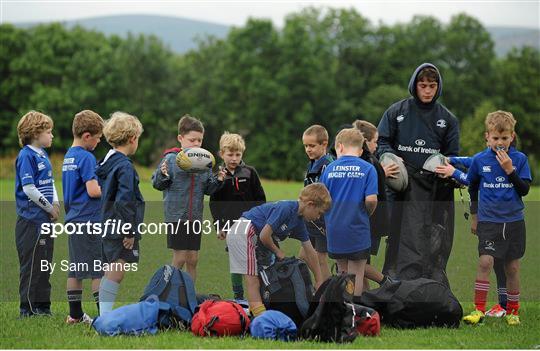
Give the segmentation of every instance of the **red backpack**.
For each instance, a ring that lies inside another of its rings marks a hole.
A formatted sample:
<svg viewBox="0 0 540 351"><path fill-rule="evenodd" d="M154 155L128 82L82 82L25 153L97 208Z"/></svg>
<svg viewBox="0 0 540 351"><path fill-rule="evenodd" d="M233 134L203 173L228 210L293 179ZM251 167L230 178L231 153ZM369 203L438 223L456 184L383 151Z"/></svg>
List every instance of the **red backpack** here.
<svg viewBox="0 0 540 351"><path fill-rule="evenodd" d="M192 319L191 325L191 329L194 335L199 336L221 336L240 335L246 333L249 329L250 320L243 308L238 304L232 301L216 300L207 300L201 304Z"/></svg>

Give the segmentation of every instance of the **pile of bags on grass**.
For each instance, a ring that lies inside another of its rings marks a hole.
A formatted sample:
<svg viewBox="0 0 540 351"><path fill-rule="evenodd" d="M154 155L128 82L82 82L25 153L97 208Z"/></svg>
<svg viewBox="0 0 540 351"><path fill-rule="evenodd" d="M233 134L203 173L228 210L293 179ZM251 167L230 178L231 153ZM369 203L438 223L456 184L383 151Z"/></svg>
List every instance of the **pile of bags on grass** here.
<svg viewBox="0 0 540 351"><path fill-rule="evenodd" d="M369 336L379 336L381 322L394 327L407 328L436 326L458 327L463 313L460 304L447 287L437 282L426 279L390 283L364 293L359 305L353 302L354 276L345 274L330 277L315 293L307 266L304 262L295 258L287 258L277 262L260 273L261 295L267 311L252 320L248 315L248 305L231 300L224 300L216 296L196 295L192 280L187 273L168 265L156 271L146 288L139 303L123 306L95 319L92 326L100 335L129 335L154 334L161 330L190 330L196 336L213 336L250 335L256 338L290 341L299 339L332 342L352 342L358 335Z"/></svg>

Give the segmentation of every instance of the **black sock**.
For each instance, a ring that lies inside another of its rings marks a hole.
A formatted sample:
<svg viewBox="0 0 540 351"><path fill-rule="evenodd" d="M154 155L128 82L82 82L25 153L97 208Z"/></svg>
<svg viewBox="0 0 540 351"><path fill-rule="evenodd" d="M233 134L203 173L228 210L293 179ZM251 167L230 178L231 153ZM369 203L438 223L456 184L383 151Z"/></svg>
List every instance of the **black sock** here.
<svg viewBox="0 0 540 351"><path fill-rule="evenodd" d="M100 314L99 301L99 291L94 291L96 292L93 292L94 301L95 301L97 308L98 312L98 316Z"/></svg>
<svg viewBox="0 0 540 351"><path fill-rule="evenodd" d="M82 301L82 290L68 290L67 293L68 300L70 313L70 316L75 319L80 319L83 315L82 304L81 299Z"/></svg>

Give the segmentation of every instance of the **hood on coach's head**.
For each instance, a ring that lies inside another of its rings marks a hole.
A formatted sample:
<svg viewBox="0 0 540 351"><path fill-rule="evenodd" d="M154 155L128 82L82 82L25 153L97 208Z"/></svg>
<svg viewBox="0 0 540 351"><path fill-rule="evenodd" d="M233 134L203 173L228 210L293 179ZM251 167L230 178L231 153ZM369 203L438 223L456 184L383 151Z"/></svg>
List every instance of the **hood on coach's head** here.
<svg viewBox="0 0 540 351"><path fill-rule="evenodd" d="M431 105L435 103L442 93L442 89L443 85L442 77L437 67L430 63L423 63L417 67L411 77L409 83L408 88L409 92L414 99L419 103L425 105ZM431 67L437 72L438 76L438 86L437 91L434 96L432 101L428 104L422 103L418 97L416 91L416 87L417 79L418 75L422 69L427 67Z"/></svg>

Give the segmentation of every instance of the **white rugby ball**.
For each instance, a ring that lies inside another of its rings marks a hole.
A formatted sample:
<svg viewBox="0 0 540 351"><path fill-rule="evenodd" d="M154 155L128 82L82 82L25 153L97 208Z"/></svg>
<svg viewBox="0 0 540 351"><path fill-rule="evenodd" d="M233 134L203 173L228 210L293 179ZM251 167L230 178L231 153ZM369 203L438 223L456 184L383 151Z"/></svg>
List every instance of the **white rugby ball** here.
<svg viewBox="0 0 540 351"><path fill-rule="evenodd" d="M396 178L386 178L386 183L388 187L395 191L400 192L404 191L408 185L408 173L406 168L403 162L399 157L394 154L386 152L382 154L379 161L382 167L392 164L397 164L399 169L399 173L395 174Z"/></svg>
<svg viewBox="0 0 540 351"><path fill-rule="evenodd" d="M444 166L446 157L440 153L436 153L428 157L425 162L423 166L423 169L434 173L437 166Z"/></svg>
<svg viewBox="0 0 540 351"><path fill-rule="evenodd" d="M179 168L187 172L205 172L213 168L215 164L215 159L213 155L208 150L197 147L192 148L188 148L184 149L177 154L176 159L176 163Z"/></svg>

